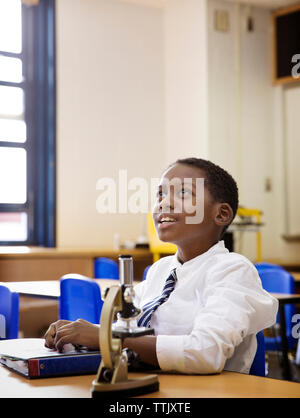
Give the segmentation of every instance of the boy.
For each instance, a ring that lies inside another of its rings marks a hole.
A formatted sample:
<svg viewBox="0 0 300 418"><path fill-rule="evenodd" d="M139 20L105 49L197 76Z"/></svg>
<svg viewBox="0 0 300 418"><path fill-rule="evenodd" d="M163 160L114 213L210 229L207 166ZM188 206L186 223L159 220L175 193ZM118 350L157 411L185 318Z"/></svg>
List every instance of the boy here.
<svg viewBox="0 0 300 418"><path fill-rule="evenodd" d="M139 354L142 361L166 371L175 371L185 373L217 373L224 369L248 373L256 352L256 334L261 330L270 326L275 322L278 305L277 300L263 290L256 268L244 257L235 253L229 253L220 239L234 218L238 207L238 191L235 181L225 170L208 161L194 158L190 158L177 161L166 170L161 179L153 215L155 225L160 239L177 245L177 253L173 256L164 257L152 265L147 274L147 279L135 287L135 304L144 310L137 324L154 328L156 335L125 339L124 346ZM51 325L45 336L46 346L61 349L65 343L82 344L92 348L98 347L98 326L82 320L73 322L59 321ZM199 193L197 179L204 179L204 194Z"/></svg>

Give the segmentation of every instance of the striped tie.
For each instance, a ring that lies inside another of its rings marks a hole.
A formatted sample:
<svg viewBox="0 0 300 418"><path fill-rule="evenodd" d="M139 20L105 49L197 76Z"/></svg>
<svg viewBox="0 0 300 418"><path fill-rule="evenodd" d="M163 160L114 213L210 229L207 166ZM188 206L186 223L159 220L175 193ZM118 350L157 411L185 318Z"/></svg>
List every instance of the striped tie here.
<svg viewBox="0 0 300 418"><path fill-rule="evenodd" d="M149 302L142 308L143 310L142 316L137 321L138 326L145 327L150 327L150 322L152 315L160 305L166 301L169 297L172 291L174 290L177 279L176 273L176 269L172 269L170 276L167 279L161 295L156 297L155 299Z"/></svg>

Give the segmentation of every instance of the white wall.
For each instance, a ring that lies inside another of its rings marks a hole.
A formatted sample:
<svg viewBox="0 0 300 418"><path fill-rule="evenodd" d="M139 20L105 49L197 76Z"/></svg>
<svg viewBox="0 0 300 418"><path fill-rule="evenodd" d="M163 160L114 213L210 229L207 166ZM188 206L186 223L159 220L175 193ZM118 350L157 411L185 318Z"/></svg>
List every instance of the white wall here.
<svg viewBox="0 0 300 418"><path fill-rule="evenodd" d="M263 212L263 220L266 225L262 229L263 257L269 257L274 256L273 247L274 238L273 215L274 196L273 191L265 192L265 182L267 178L273 179L273 142L272 87L270 75L271 64L270 35L270 12L264 9L256 8L251 8L251 14L254 21L254 32L247 32L246 19L249 13L249 8L244 5L238 6L234 3L217 0L209 0L208 5L209 84L209 158L227 169L237 181L239 189L240 205L251 208L260 208ZM255 233L248 232L241 235L236 233L237 248L253 260L256 255ZM214 26L215 10L227 10L229 18L229 28L228 32L217 31Z"/></svg>
<svg viewBox="0 0 300 418"><path fill-rule="evenodd" d="M119 168L128 169L128 177L158 177L165 166L178 158L194 155L210 159L224 167L237 179L240 191L240 205L262 209L265 225L262 230L263 258L293 262L299 261L300 243L283 241L282 234L286 233L285 170L283 158L286 147L286 125L283 116L290 108L296 95L285 87L274 87L271 83L271 30L270 11L253 7L254 32L245 31L245 17L249 10L241 4L239 17L235 3L218 0L165 0L164 8L139 6L132 0L57 0L58 150L58 246L111 246L114 232L120 232L122 239L136 238L141 233L143 216L131 215L99 215L96 211L96 181L103 176L117 178ZM228 10L230 27L228 32L217 32L214 27L214 13L215 9ZM255 234L245 233L237 248L251 259L255 260ZM272 189L268 193L265 189L265 180L270 178ZM288 121L291 128L296 119Z"/></svg>
<svg viewBox="0 0 300 418"><path fill-rule="evenodd" d="M282 237L288 233L296 235L299 228L299 170L300 134L298 110L300 83L276 87L272 85L271 78L272 58L271 39L272 35L270 13L268 9L254 8L250 9L242 4L239 10L236 4L218 0L208 0L209 94L209 158L228 169L238 181L241 205L262 209L264 226L262 230L262 254L264 259L287 262L299 262L300 242L289 242ZM235 234L236 248L251 259L255 261L255 234L249 232L242 235ZM216 9L229 11L230 32L218 32L214 30L214 13ZM254 32L246 31L246 17L250 11L254 20ZM265 183L268 178L271 182L271 191L266 191Z"/></svg>
<svg viewBox="0 0 300 418"><path fill-rule="evenodd" d="M112 246L114 233L119 232L121 240L136 239L142 230L143 215L100 215L96 210L96 200L100 192L96 190L97 180L102 177L118 178L119 169L128 169L128 180L139 175L147 179L153 176L159 176L164 166L164 152L163 49L163 14L161 9L119 2L118 0L58 0L56 8L57 22L57 223L57 246L62 247L75 247Z"/></svg>
<svg viewBox="0 0 300 418"><path fill-rule="evenodd" d="M207 11L206 0L166 0L164 10L165 18L164 22L165 58L165 151L167 165L179 158L194 156L207 158L208 147L207 90L208 86L207 23L206 17Z"/></svg>
<svg viewBox="0 0 300 418"><path fill-rule="evenodd" d="M208 4L208 12L207 17L208 25L209 77L208 101L209 115L209 156L211 160L225 168L235 177L239 184L239 161L238 144L240 139L237 137L238 121L237 83L236 78L235 57L235 35L237 30L234 19L234 4L221 1L217 1L211 0ZM227 11L229 18L229 28L228 32L216 31L214 25L216 10Z"/></svg>
<svg viewBox="0 0 300 418"><path fill-rule="evenodd" d="M267 257L273 256L273 194L264 190L265 178L272 178L272 137L273 133L272 110L272 87L270 79L270 13L263 9L253 8L252 13L255 24L254 32L246 33L245 20L248 9L242 5L239 11L234 3L219 0L199 1L169 0L165 6L165 41L166 125L166 156L168 163L179 157L195 155L204 158L208 158L228 170L238 182L241 205L260 209L264 212L266 225L263 229L263 254ZM252 259L256 257L256 236L252 233L245 233L242 242L237 234L238 244L237 248ZM214 25L214 14L216 10L226 10L229 15L229 32L216 31Z"/></svg>
<svg viewBox="0 0 300 418"><path fill-rule="evenodd" d="M285 160L286 190L286 207L287 221L285 226L286 236L296 236L300 237L300 218L299 214L300 208L300 170L299 166L300 156L300 121L299 116L300 94L300 84L298 84L285 86L283 95L284 105L284 116L283 114L285 131L285 150L284 154Z"/></svg>
<svg viewBox="0 0 300 418"><path fill-rule="evenodd" d="M296 185L300 175L299 162L297 167L294 162L299 151L299 146L300 140L298 102L295 109L294 102L295 97L299 97L300 91L300 82L293 85L281 85L274 87L273 96L274 132L274 191L275 195L273 211L276 222L273 225L275 237L273 245L274 249L274 257L293 263L299 263L300 249L300 241L288 241L283 237L287 235L294 235L298 233L297 226L297 222L299 218L299 210L295 217L291 218L296 208L300 206L299 197L299 187ZM293 163L290 167L288 166L293 152ZM293 166L294 172L290 171Z"/></svg>

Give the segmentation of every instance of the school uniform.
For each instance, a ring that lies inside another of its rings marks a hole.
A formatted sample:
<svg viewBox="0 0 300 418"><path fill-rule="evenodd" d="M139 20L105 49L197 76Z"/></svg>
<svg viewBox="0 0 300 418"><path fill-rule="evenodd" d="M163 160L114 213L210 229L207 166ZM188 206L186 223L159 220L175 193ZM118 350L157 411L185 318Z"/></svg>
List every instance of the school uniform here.
<svg viewBox="0 0 300 418"><path fill-rule="evenodd" d="M275 323L278 306L278 301L263 289L256 268L248 259L238 253L231 253L224 247L224 242L220 241L206 252L182 264L178 261L177 254L162 258L151 266L144 281L135 286L135 305L140 308L161 294L162 290L171 271L175 268L177 277L175 288L166 301L159 306L152 316L150 326L154 328L157 339L156 348L159 365L163 371L175 371L185 373L198 373L203 374L220 372L224 369L238 372L249 373L257 348L256 335L260 330L269 327Z"/></svg>

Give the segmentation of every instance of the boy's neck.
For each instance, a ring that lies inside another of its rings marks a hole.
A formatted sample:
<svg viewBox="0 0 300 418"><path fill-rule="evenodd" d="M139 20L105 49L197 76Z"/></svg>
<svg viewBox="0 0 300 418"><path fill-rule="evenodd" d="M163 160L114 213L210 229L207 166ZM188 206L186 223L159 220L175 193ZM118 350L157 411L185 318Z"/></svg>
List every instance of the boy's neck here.
<svg viewBox="0 0 300 418"><path fill-rule="evenodd" d="M202 243L201 242L196 246L190 247L190 246L183 248L182 248L178 246L177 249L177 257L179 262L183 264L184 263L206 252L213 246L219 242L219 240L217 239L210 242Z"/></svg>

